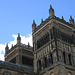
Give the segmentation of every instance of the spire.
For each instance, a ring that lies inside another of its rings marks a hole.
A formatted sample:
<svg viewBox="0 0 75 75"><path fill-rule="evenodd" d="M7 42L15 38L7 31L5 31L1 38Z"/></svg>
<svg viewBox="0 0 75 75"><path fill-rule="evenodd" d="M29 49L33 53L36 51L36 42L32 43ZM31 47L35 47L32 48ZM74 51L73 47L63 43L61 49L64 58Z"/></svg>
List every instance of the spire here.
<svg viewBox="0 0 75 75"><path fill-rule="evenodd" d="M12 43L12 47L13 49L13 45Z"/></svg>
<svg viewBox="0 0 75 75"><path fill-rule="evenodd" d="M41 19L41 23L43 23L43 19Z"/></svg>
<svg viewBox="0 0 75 75"><path fill-rule="evenodd" d="M64 17L62 15L62 20L64 20Z"/></svg>
<svg viewBox="0 0 75 75"><path fill-rule="evenodd" d="M6 53L9 49L8 44L7 42L5 49L5 55Z"/></svg>
<svg viewBox="0 0 75 75"><path fill-rule="evenodd" d="M33 20L33 24L35 24L35 20Z"/></svg>
<svg viewBox="0 0 75 75"><path fill-rule="evenodd" d="M29 42L28 41L28 50L30 46Z"/></svg>
<svg viewBox="0 0 75 75"><path fill-rule="evenodd" d="M33 21L32 28L32 32L34 33L36 28L36 24L34 19Z"/></svg>
<svg viewBox="0 0 75 75"><path fill-rule="evenodd" d="M55 16L54 11L54 10L50 4L49 14L51 18L52 17Z"/></svg>
<svg viewBox="0 0 75 75"><path fill-rule="evenodd" d="M52 6L50 4L50 9L52 9Z"/></svg>
<svg viewBox="0 0 75 75"><path fill-rule="evenodd" d="M74 24L74 20L71 15L69 20L70 24Z"/></svg>
<svg viewBox="0 0 75 75"><path fill-rule="evenodd" d="M7 42L5 49L5 50L9 50L8 44Z"/></svg>
<svg viewBox="0 0 75 75"><path fill-rule="evenodd" d="M17 42L17 44L21 44L21 40L20 33L18 33Z"/></svg>

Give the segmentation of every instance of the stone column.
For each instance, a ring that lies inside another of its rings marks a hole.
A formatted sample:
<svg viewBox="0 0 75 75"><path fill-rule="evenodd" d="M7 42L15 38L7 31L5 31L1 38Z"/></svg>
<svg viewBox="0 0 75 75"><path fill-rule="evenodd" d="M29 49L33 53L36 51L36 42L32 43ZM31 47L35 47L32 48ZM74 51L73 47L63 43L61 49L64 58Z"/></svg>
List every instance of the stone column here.
<svg viewBox="0 0 75 75"><path fill-rule="evenodd" d="M50 64L50 58L48 54L47 56L47 66L51 65Z"/></svg>
<svg viewBox="0 0 75 75"><path fill-rule="evenodd" d="M33 46L34 50L33 48L34 52L37 48L37 45L36 40L37 39L33 38Z"/></svg>
<svg viewBox="0 0 75 75"><path fill-rule="evenodd" d="M66 64L70 65L69 64L69 62L68 53L65 52L65 54Z"/></svg>
<svg viewBox="0 0 75 75"><path fill-rule="evenodd" d="M59 62L62 62L62 51L60 50L58 50Z"/></svg>
<svg viewBox="0 0 75 75"><path fill-rule="evenodd" d="M57 52L55 50L53 53L53 63L56 63L57 61Z"/></svg>
<svg viewBox="0 0 75 75"><path fill-rule="evenodd" d="M39 68L39 64L37 60L34 60L34 72L37 73Z"/></svg>
<svg viewBox="0 0 75 75"><path fill-rule="evenodd" d="M51 42L51 39L50 28L48 32L49 34L49 39Z"/></svg>
<svg viewBox="0 0 75 75"><path fill-rule="evenodd" d="M22 62L22 49L21 51L20 47L18 47L18 55L16 57L16 64L20 64L21 66Z"/></svg>
<svg viewBox="0 0 75 75"><path fill-rule="evenodd" d="M19 64L19 60L17 59L19 59L19 55L17 55L16 58L16 64Z"/></svg>
<svg viewBox="0 0 75 75"><path fill-rule="evenodd" d="M74 56L72 52L71 57L71 62L74 67Z"/></svg>

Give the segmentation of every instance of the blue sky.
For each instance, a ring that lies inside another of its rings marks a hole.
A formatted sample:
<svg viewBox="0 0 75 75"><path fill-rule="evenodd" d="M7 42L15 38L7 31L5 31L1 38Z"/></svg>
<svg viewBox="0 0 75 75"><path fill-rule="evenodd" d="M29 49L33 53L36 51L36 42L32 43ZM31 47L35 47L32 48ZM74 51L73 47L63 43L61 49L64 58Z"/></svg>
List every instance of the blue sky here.
<svg viewBox="0 0 75 75"><path fill-rule="evenodd" d="M56 16L62 18L60 17L64 16L64 18L66 21L70 21L69 20L71 14L72 16L75 20L75 0L0 0L0 40L1 48L0 46L1 53L0 51L1 55L2 53L4 54L2 50L2 45L5 45L5 43L9 43L10 45L10 42L15 40L15 37L12 36L16 36L19 32L21 35L21 36L29 38L30 37L31 39L31 36L28 35L30 35L32 31L32 28L33 18L38 26L39 25L41 21L42 17L44 21L49 15L49 11L50 5L51 4L55 11L55 14Z"/></svg>

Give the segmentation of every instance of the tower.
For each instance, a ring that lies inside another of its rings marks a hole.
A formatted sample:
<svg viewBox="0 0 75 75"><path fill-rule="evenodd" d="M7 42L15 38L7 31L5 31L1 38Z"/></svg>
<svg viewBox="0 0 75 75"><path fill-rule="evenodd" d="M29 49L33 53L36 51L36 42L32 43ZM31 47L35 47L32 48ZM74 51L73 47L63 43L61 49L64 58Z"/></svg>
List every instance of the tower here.
<svg viewBox="0 0 75 75"><path fill-rule="evenodd" d="M17 43L19 46L21 43L21 38L19 33L18 32Z"/></svg>
<svg viewBox="0 0 75 75"><path fill-rule="evenodd" d="M12 46L9 50L8 44L6 45L5 50L6 54L5 55L5 61L16 64L26 66L32 68L33 68L33 50L31 49L33 49L29 44L28 42L28 45L22 44L21 42L21 38L19 33L17 39L17 44L13 46L12 44Z"/></svg>
<svg viewBox="0 0 75 75"><path fill-rule="evenodd" d="M8 44L7 42L5 49L5 53L6 55L9 50Z"/></svg>
<svg viewBox="0 0 75 75"><path fill-rule="evenodd" d="M36 27L35 25L35 30L31 29L34 30L31 32L33 32L32 34L33 38L33 42L34 58L34 72L39 73L41 75L74 75L75 73L75 45L74 47L75 43L75 30L74 21L71 16L70 23L66 22L63 18L62 16L62 19L61 19L55 16L54 11L54 10L51 5L49 11L50 16L38 26ZM32 27L33 29L33 24Z"/></svg>

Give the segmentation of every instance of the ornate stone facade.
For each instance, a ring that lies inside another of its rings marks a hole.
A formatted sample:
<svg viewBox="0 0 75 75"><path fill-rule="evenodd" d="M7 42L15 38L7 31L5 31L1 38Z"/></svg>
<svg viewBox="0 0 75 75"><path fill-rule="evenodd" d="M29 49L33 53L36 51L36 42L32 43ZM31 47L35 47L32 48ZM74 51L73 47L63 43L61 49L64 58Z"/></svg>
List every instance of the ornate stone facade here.
<svg viewBox="0 0 75 75"><path fill-rule="evenodd" d="M42 20L41 24L38 26L37 27L35 22L34 20L32 27L33 32L32 36L33 34L33 41L34 57L34 72L37 73L37 72L41 75L74 75L75 73L75 30L74 19L72 19L71 15L70 18L70 23L66 22L62 16L62 19L59 19L57 16L56 18L54 10L51 5L49 11L50 16L44 21Z"/></svg>
<svg viewBox="0 0 75 75"><path fill-rule="evenodd" d="M42 18L41 22L42 23L38 26L37 27L35 21L33 21L32 28L33 46L33 49L29 44L27 45L21 44L21 38L19 33L17 39L17 43L14 47L13 44L11 49L9 49L8 44L6 45L5 52L5 63L4 61L0 61L0 75L75 75L75 27L74 20L70 15L70 23L66 22L62 16L62 19L59 18L55 16L55 14L54 10L51 5L49 11L50 16L49 16L44 22Z"/></svg>

